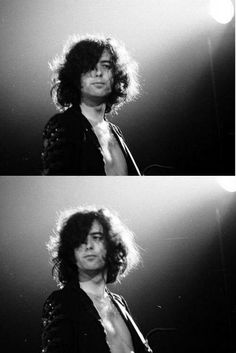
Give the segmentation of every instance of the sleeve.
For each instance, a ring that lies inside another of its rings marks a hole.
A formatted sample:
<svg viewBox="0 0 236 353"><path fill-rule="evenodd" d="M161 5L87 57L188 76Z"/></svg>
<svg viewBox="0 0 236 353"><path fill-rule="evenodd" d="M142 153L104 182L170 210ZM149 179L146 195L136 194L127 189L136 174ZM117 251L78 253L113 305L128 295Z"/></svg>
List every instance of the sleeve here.
<svg viewBox="0 0 236 353"><path fill-rule="evenodd" d="M42 317L42 321L41 328L42 326L41 345L41 353L72 353L72 348L74 340L73 333L73 326L70 320L66 316L63 312L62 305L60 300L56 299L53 294L45 301L43 308Z"/></svg>
<svg viewBox="0 0 236 353"><path fill-rule="evenodd" d="M66 118L63 119L59 114L50 119L44 129L43 134L43 150L41 155L42 161L42 175L75 175L76 165L78 158L80 142L80 136L79 131L75 131L77 127L73 127L73 124L66 122Z"/></svg>

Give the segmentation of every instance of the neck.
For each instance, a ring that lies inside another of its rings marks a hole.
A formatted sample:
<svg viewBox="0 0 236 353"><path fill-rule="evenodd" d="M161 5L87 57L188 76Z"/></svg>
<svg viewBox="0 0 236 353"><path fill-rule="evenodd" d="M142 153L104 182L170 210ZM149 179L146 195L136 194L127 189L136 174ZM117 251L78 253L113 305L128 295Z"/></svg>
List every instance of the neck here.
<svg viewBox="0 0 236 353"><path fill-rule="evenodd" d="M80 288L86 292L86 293L91 294L95 296L101 297L101 298L105 296L106 280L106 274L102 273L100 273L92 276L88 276L84 274L79 276Z"/></svg>
<svg viewBox="0 0 236 353"><path fill-rule="evenodd" d="M82 102L80 105L82 114L88 119L92 126L95 126L100 123L104 120L106 105L107 104L103 103L96 105L90 105L85 102Z"/></svg>

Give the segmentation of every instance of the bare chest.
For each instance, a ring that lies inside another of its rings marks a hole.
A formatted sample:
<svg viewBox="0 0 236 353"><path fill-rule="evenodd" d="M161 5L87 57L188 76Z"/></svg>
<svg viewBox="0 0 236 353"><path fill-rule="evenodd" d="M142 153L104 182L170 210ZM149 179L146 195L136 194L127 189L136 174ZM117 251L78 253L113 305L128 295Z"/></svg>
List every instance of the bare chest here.
<svg viewBox="0 0 236 353"><path fill-rule="evenodd" d="M107 175L127 175L127 166L125 158L120 146L116 138L112 132L108 124L105 122L94 127L94 131L97 137L102 150L102 152L105 164L105 170Z"/></svg>
<svg viewBox="0 0 236 353"><path fill-rule="evenodd" d="M107 335L107 337L112 353L134 353L133 345L131 335L125 322L123 318L118 310L114 304L113 304L109 298L107 301L102 303L100 302L93 301L96 308L100 316Z"/></svg>

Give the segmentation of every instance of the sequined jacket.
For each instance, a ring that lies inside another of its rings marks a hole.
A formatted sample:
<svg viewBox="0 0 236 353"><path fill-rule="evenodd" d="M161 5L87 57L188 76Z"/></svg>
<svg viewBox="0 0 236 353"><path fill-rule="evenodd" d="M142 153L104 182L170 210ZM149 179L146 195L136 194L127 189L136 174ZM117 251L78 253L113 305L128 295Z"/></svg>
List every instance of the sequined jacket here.
<svg viewBox="0 0 236 353"><path fill-rule="evenodd" d="M83 116L79 107L73 107L68 109L63 113L54 115L45 126L43 133L42 171L42 175L105 175L105 167L101 147L89 121ZM122 134L120 130L116 125L109 122L110 128L117 140L126 160L128 171L128 175L140 175L138 168L125 142Z"/></svg>
<svg viewBox="0 0 236 353"><path fill-rule="evenodd" d="M102 321L97 311L94 306L92 301L82 289L80 289L78 282L71 282L62 289L54 292L48 297L43 307L42 324L42 349L40 353L111 353ZM152 353L151 349L134 322L130 314L125 300L120 296L107 291L122 316L131 334L133 342L135 353Z"/></svg>

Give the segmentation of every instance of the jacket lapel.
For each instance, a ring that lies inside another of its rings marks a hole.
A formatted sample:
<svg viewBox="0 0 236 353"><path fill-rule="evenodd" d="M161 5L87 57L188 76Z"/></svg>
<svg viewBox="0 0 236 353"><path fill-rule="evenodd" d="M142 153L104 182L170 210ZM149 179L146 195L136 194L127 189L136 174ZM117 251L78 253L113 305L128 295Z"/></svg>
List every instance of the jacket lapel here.
<svg viewBox="0 0 236 353"><path fill-rule="evenodd" d="M106 116L105 115L105 119L109 124L109 126L111 130L118 142L122 151L127 162L128 169L129 173L129 175L141 175L141 174L128 147L125 142L122 134L119 128L115 125L107 120ZM100 150L102 156L101 148L100 144L91 124L85 116L83 115L79 106L74 106L76 107L71 108L78 116L79 114L85 133L84 138L86 141L86 135L89 135L89 138L92 143L96 146L98 150Z"/></svg>
<svg viewBox="0 0 236 353"><path fill-rule="evenodd" d="M80 287L77 281L73 281L71 284L72 288L76 291L79 296L80 297L79 302L81 302L83 306L96 320L96 321L100 321L101 319L96 309L93 304L92 300L89 297Z"/></svg>
<svg viewBox="0 0 236 353"><path fill-rule="evenodd" d="M119 298L110 292L109 293L113 301L119 310L124 319L127 324L128 327L132 327L131 328L135 333L138 337L141 342L144 346L147 352L152 352L150 348L147 343L147 342L139 329L133 319L129 313L126 309L124 304L123 304L121 300L117 299Z"/></svg>
<svg viewBox="0 0 236 353"><path fill-rule="evenodd" d="M127 161L128 166L132 166L133 171L135 171L134 175L141 175L139 170L129 149L126 143L125 142L123 137L121 133L117 127L114 124L110 123L109 123L111 129L119 144L125 157Z"/></svg>

